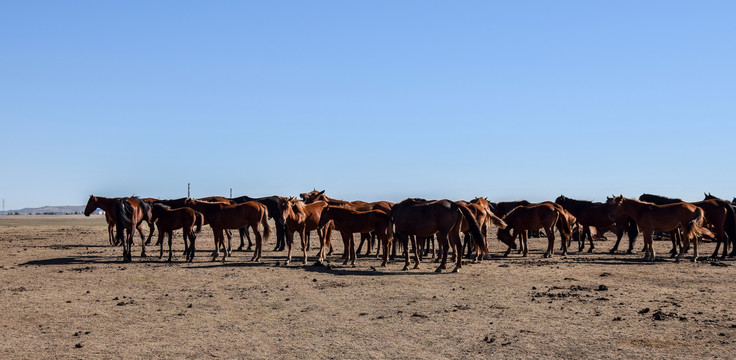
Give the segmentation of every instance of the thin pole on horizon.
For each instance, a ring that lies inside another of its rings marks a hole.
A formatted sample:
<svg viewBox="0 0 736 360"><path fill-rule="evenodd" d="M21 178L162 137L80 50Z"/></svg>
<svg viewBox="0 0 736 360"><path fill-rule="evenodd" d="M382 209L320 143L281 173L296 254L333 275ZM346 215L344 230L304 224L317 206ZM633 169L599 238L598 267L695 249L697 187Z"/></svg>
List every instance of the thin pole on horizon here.
<svg viewBox="0 0 736 360"><path fill-rule="evenodd" d="M188 183L187 186L187 198L188 198L192 197L190 195L190 183Z"/></svg>
<svg viewBox="0 0 736 360"><path fill-rule="evenodd" d="M232 188L230 188L230 197L228 198L232 199Z"/></svg>

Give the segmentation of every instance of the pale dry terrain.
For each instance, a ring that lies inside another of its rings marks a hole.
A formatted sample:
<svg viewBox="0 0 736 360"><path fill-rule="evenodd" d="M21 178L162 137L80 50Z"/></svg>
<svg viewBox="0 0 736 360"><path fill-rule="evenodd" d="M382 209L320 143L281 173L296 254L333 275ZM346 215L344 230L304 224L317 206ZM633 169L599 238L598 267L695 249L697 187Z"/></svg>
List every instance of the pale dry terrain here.
<svg viewBox="0 0 736 360"><path fill-rule="evenodd" d="M149 250L149 258L139 259L140 247L135 247L133 263L121 263L121 249L109 246L103 218L74 216L10 216L0 220L0 358L320 358L668 358L732 358L736 347L735 270L732 259L721 263L683 261L679 265L664 257L670 246L665 242L654 242L660 258L656 263L641 262L641 254L607 254L614 241L597 242L596 253L541 259L546 240L530 239L531 255L526 259L514 253L508 258L498 257L504 247L493 238L491 247L493 258L480 264L468 264L457 274L433 272L435 264L423 263L421 269L404 272L398 260L381 269L375 258L359 257L356 269L340 265L341 241L334 237L337 253L328 267L301 266L301 256L294 258L296 265L282 266L285 252L273 253L274 235L266 245L262 264L247 261L252 253L236 252L226 263L208 261L213 244L209 226L198 237L198 253L193 263L183 263L181 237L177 237L174 264L158 260L156 247ZM702 245L701 255L709 255L715 244Z"/></svg>

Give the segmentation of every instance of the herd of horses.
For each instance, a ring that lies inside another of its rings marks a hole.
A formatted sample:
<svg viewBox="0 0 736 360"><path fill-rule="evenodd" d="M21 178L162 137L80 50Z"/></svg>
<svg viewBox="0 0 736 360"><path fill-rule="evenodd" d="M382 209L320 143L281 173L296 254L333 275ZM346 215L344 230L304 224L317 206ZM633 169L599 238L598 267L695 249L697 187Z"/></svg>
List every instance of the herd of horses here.
<svg viewBox="0 0 736 360"><path fill-rule="evenodd" d="M192 261L195 254L197 233L208 223L214 234L213 262L222 254L223 261L231 255L233 230L239 230L240 242L239 250L243 250L247 238L249 251L253 246L248 229L255 235L255 247L251 261L261 261L262 248L272 232L268 219L273 219L277 238L275 252L287 249L286 264L291 263L294 234L299 233L304 265L308 260L311 232L315 230L319 239L318 265L334 252L330 239L333 231L340 232L343 243L343 264L354 265L363 245L367 244L366 255L370 255L377 240L376 256L383 254L381 266L386 266L390 255L395 257L399 246L404 258L404 270L409 270L412 252L415 269L419 267L422 258L437 249L438 272L444 271L451 249L456 273L462 266L462 259L467 255L474 262L484 259L489 255L488 231L491 226L497 227L497 239L507 246L503 257L515 249L524 256L528 255L527 241L530 233L542 230L548 241L544 257L554 256L556 231L560 234L562 255L566 255L572 238L578 239L578 251L584 251L586 238L589 242L588 253L594 250L593 238L609 231L616 233L617 240L610 252L616 253L624 233L629 237L628 253L632 253L635 239L640 232L644 237L644 260L654 261L656 255L652 245L653 233L669 234L673 245L670 255L679 261L693 244L693 262L698 260L698 239L708 237L718 242L713 257L724 247L721 258L736 256L736 216L733 203L706 194L704 201L691 203L676 199L644 194L637 200L619 196L608 197L605 203L571 199L561 195L553 202L530 203L526 201L502 202L493 203L481 196L470 201L432 200L409 198L398 203L385 201L369 202L332 199L316 189L299 195L301 199L278 196L254 198L246 196L231 198L213 196L199 199L185 198L169 200L133 197L108 198L90 195L84 214L88 216L100 207L105 213L110 244L123 246L123 262L131 261L134 232L139 232L141 239L141 257L145 257L155 228L158 232L159 258L163 256L164 238L168 236L168 261L172 261L172 236L174 230L182 229L186 261ZM146 221L150 230L146 238L141 225ZM361 234L361 242L356 250L355 233ZM732 251L727 253L730 242Z"/></svg>

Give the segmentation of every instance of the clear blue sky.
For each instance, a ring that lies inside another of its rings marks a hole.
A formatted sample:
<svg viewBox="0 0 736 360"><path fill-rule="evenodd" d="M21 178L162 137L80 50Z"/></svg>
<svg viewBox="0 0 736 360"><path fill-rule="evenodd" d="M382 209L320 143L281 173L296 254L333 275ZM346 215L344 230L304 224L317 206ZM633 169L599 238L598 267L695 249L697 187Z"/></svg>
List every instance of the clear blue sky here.
<svg viewBox="0 0 736 360"><path fill-rule="evenodd" d="M8 208L85 204L88 195L182 197L190 181L193 196L226 195L232 186L235 195L294 195L315 187L343 199L399 200L409 196L466 199L481 195L496 200L547 200L560 195L597 200L613 193L637 196L645 191L700 201L705 190L728 199L736 194L735 145L736 110L736 1L233 1L5 1L0 3L0 190Z"/></svg>

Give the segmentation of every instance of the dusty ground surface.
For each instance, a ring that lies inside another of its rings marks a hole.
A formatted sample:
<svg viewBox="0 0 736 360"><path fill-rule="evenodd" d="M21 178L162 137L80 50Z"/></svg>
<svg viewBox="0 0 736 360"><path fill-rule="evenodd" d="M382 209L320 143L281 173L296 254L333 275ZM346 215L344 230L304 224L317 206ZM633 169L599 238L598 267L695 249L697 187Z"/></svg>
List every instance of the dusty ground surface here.
<svg viewBox="0 0 736 360"><path fill-rule="evenodd" d="M181 238L177 238L175 263L169 264L153 257L121 263L121 249L108 246L103 217L59 216L12 216L0 221L0 358L338 358L639 358L731 358L736 347L735 270L732 260L719 263L686 261L676 264L664 257L669 248L666 242L654 242L661 260L651 264L640 261L641 255L607 254L614 241L598 242L596 252L541 259L546 243L543 239L530 239L530 256L526 259L514 253L508 258L498 257L503 248L494 238L491 249L494 259L465 266L459 274L434 274L435 264L423 263L421 269L404 272L398 260L381 269L375 258L359 258L356 269L340 265L341 241L334 239L339 254L331 258L333 267L283 266L284 253L273 253L274 236L269 241L262 264L247 262L252 253L238 252L226 263L208 261L212 246L212 233L206 226L198 239L198 253L193 264L183 263ZM708 255L715 244L704 244L701 254Z"/></svg>

